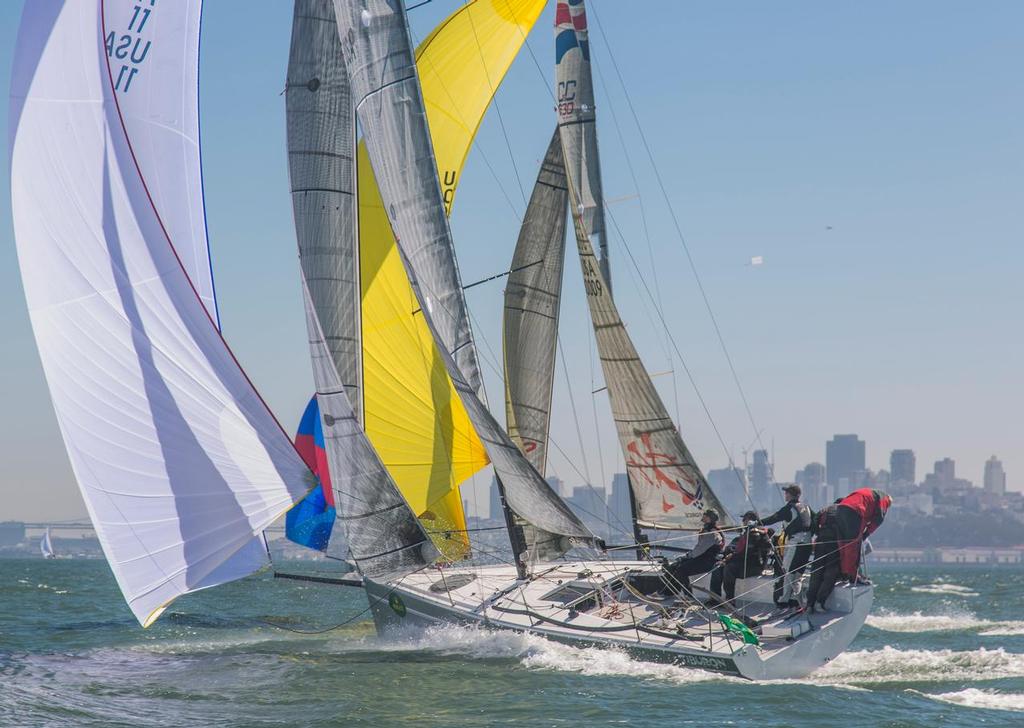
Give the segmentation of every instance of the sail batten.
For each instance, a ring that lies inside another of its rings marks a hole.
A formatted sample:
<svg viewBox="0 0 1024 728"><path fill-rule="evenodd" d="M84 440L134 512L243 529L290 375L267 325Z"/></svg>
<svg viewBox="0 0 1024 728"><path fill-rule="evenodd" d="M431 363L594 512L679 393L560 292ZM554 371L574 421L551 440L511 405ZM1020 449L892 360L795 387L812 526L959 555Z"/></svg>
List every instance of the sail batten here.
<svg viewBox="0 0 1024 728"><path fill-rule="evenodd" d="M405 12L400 3L372 0L352 2L335 1L335 9L353 90L361 97L374 92L379 104L359 106L359 118L382 200L425 323L437 343L441 359L504 487L509 504L517 514L541 529L568 537L590 541L594 537L551 489L511 441L483 403L481 381L447 217L424 106L413 60Z"/></svg>

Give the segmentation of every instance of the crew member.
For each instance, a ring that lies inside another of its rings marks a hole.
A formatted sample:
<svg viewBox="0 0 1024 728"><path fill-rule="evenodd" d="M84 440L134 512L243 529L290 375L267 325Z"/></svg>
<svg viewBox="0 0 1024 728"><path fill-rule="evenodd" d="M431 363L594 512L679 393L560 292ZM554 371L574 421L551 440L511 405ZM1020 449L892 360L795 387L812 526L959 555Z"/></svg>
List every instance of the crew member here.
<svg viewBox="0 0 1024 728"><path fill-rule="evenodd" d="M769 548L769 540L767 530L758 527L758 517L756 512L748 511L742 516L743 530L739 537L733 540L727 548L723 560L712 574L711 589L716 595L721 596L723 585L726 599L732 601L735 597L735 587L737 579L760 575L764 568Z"/></svg>
<svg viewBox="0 0 1024 728"><path fill-rule="evenodd" d="M857 581L861 550L861 543L880 526L891 504L891 497L884 492L869 488L861 488L849 494L837 503L836 514L838 529L840 568L841 576L853 582Z"/></svg>
<svg viewBox="0 0 1024 728"><path fill-rule="evenodd" d="M813 613L818 608L822 611L826 610L825 603L832 592L840 573L839 546L839 533L836 514L839 500L819 513L813 528L815 535L811 575L807 597L807 609Z"/></svg>
<svg viewBox="0 0 1024 728"><path fill-rule="evenodd" d="M661 591L669 594L681 592L687 594L691 592L690 576L701 574L711 571L723 547L724 539L717 525L719 514L710 508L702 516L702 528L698 536L697 544L686 556L678 558L666 567L666 575L667 587Z"/></svg>
<svg viewBox="0 0 1024 728"><path fill-rule="evenodd" d="M803 584L804 573L812 552L811 537L812 514L810 508L800 500L802 492L799 485L791 484L782 489L787 499L785 505L775 513L760 521L761 526L784 522L785 547L782 565L783 574L781 595L776 602L781 606L798 607Z"/></svg>

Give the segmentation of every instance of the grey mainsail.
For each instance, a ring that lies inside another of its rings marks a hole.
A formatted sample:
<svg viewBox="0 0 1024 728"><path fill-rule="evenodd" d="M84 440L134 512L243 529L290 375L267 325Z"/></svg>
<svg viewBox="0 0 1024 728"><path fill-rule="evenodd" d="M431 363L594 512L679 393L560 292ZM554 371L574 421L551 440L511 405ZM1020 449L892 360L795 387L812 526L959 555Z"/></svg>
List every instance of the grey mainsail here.
<svg viewBox="0 0 1024 728"><path fill-rule="evenodd" d="M319 323L309 289L303 279L305 311L316 392L323 427L324 443L338 515L350 553L362 574L376 580L384 581L400 577L429 565L440 555L403 497L357 421L349 399L339 377Z"/></svg>
<svg viewBox="0 0 1024 728"><path fill-rule="evenodd" d="M509 507L529 523L547 532L591 542L595 537L550 488L491 415L483 401L480 375L451 235L445 212L404 9L400 2L381 0L335 1L336 16L358 116L384 204L424 319L437 343L446 368L503 485Z"/></svg>
<svg viewBox="0 0 1024 728"><path fill-rule="evenodd" d="M653 528L700 529L703 510L714 508L721 516L720 524L726 525L731 522L727 512L712 491L668 413L624 326L596 260L592 246L579 216L573 216L577 245L596 342L618 436L626 462L627 472L636 502L637 520L640 525Z"/></svg>
<svg viewBox="0 0 1024 728"><path fill-rule="evenodd" d="M558 0L556 7L555 29L557 118L563 146L565 165L574 186L574 216L580 217L588 238L591 242L597 241L600 255L600 269L606 282L611 282L604 214L604 203L596 127L595 100L591 69L590 48L584 0Z"/></svg>
<svg viewBox="0 0 1024 728"><path fill-rule="evenodd" d="M354 119L347 76L331 0L295 0L286 92L287 140L292 199L301 266L331 357L358 415L362 399L358 257L355 228L354 167Z"/></svg>
<svg viewBox="0 0 1024 728"><path fill-rule="evenodd" d="M543 475L546 469L551 402L554 375L564 255L568 193L559 133L556 128L543 161L522 224L504 297L504 329L503 346L506 392L507 431L537 471Z"/></svg>

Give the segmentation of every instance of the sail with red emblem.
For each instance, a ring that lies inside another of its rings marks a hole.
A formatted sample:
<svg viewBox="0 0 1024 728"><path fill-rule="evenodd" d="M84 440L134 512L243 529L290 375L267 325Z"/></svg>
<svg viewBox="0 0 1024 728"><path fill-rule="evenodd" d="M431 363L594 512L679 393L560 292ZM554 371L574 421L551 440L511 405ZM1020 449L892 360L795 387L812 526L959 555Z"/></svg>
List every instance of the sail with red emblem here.
<svg viewBox="0 0 1024 728"><path fill-rule="evenodd" d="M582 272L598 350L613 415L636 505L636 523L647 528L700 529L702 512L710 508L719 512L723 526L730 523L729 515L711 489L678 431L634 346L612 298L605 235L600 167L598 162L595 103L590 65L591 59L584 0L559 0L556 6L556 76L558 100L557 115L572 214ZM599 260L595 254L593 239L601 240L602 254Z"/></svg>

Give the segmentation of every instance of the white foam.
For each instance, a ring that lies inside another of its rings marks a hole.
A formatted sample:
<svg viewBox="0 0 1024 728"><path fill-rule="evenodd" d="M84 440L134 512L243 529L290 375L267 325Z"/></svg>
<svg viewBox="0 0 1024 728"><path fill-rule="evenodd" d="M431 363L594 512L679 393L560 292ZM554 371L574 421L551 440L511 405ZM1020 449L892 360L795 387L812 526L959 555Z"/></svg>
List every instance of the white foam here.
<svg viewBox="0 0 1024 728"><path fill-rule="evenodd" d="M1024 712L1024 694L1016 693L1002 693L991 690L968 688L960 691L939 694L917 693L932 699L957 705L978 708L1002 710Z"/></svg>
<svg viewBox="0 0 1024 728"><path fill-rule="evenodd" d="M965 586L949 583L938 582L930 584L918 586L912 586L910 590L914 592L932 594L965 597L975 597L980 594Z"/></svg>
<svg viewBox="0 0 1024 728"><path fill-rule="evenodd" d="M971 651L933 650L902 650L887 646L879 650L867 650L843 653L812 676L816 681L830 683L879 683L993 679L1024 676L1024 654L1010 653L1001 648L995 649L982 648Z"/></svg>
<svg viewBox="0 0 1024 728"><path fill-rule="evenodd" d="M1003 621L982 619L968 611L954 611L937 614L924 614L919 611L907 614L883 610L877 614L869 615L866 622L871 627L884 631L902 633L959 631L975 631L981 636L1011 636L1024 635L1024 621Z"/></svg>
<svg viewBox="0 0 1024 728"><path fill-rule="evenodd" d="M380 647L396 650L425 650L448 655L463 655L475 659L518 658L526 669L579 673L588 676L624 676L673 682L681 684L706 681L740 679L674 665L646 662L632 658L624 651L611 648L575 647L552 641L538 635L475 627L448 625L436 625L415 633L377 643Z"/></svg>
<svg viewBox="0 0 1024 728"><path fill-rule="evenodd" d="M877 614L869 615L866 622L869 626L880 630L893 632L967 631L991 626L996 623L980 619L968 612L945 614L922 614L919 610L909 614L882 611Z"/></svg>
<svg viewBox="0 0 1024 728"><path fill-rule="evenodd" d="M1006 622L994 622L992 627L983 631L979 632L979 636L1024 636L1024 622L1014 621L1008 621Z"/></svg>

